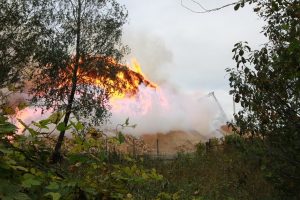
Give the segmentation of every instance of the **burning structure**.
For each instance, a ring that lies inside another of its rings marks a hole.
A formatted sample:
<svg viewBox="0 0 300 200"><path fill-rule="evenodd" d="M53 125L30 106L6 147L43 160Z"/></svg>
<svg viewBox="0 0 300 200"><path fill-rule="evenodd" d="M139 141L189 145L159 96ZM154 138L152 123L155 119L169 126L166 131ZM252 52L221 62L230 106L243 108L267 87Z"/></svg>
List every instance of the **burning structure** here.
<svg viewBox="0 0 300 200"><path fill-rule="evenodd" d="M184 151L190 152L194 150L195 145L201 141L205 141L212 137L220 137L226 132L224 127L220 127L226 123L226 117L213 92L208 95L194 93L185 93L177 90L166 84L159 85L148 80L137 61L134 59L129 67L130 70L120 70L117 74L117 81L110 80L109 75L97 79L92 69L87 72L82 72L79 70L80 75L79 84L85 84L96 85L100 87L107 84L112 85L116 84L122 90L110 91L113 95L110 98L110 102L112 115L110 123L103 127L104 131L111 130L127 118L129 118L131 124L137 124L136 128L126 128L122 131L126 134L135 137L128 137L128 142L123 148L128 152L135 152L142 151L142 153L159 154L173 154L177 152ZM17 117L26 122L36 121L41 117L39 113L34 111L36 109L29 107L18 113ZM138 150L137 146L143 146L142 150ZM135 144L143 143L139 145Z"/></svg>

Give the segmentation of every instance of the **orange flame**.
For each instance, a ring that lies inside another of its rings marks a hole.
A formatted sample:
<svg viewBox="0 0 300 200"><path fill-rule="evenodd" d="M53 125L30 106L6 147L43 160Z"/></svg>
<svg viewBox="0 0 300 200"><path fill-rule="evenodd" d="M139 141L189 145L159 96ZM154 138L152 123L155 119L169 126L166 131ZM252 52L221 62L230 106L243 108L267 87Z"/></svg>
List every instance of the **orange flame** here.
<svg viewBox="0 0 300 200"><path fill-rule="evenodd" d="M114 65L118 65L119 69L115 76L109 74L99 77L96 76L96 72L92 70L88 72L84 72L79 69L79 73L81 78L79 82L87 83L101 87L106 87L111 95L111 99L122 99L126 97L134 97L139 91L139 86L144 85L155 90L159 87L154 83L146 79L145 75L143 73L139 64L136 59L132 59L132 66L126 66L117 64L113 61L109 61L114 63Z"/></svg>
<svg viewBox="0 0 300 200"><path fill-rule="evenodd" d="M116 113L135 114L139 114L144 115L148 113L148 111L152 109L154 102L152 101L158 102L164 109L168 107L168 101L157 84L148 80L142 71L141 67L136 59L132 59L131 65L122 65L109 58L98 57L96 58L88 58L90 63L86 63L86 60L81 59L79 64L87 66L88 70L84 70L79 66L77 83L80 85L89 85L101 88L108 89L110 94L110 103L112 107L112 111ZM71 64L67 67L59 72L59 78L61 82L57 82L56 88L67 87L71 86L72 72L74 68L74 64ZM33 117L38 118L38 114L34 112L32 108L28 108L18 114L17 118L27 121ZM94 61L103 62L100 66L96 66ZM17 124L21 131L24 127L20 124ZM49 82L51 79L44 79L45 83ZM114 66L113 71L110 70L110 66ZM99 68L102 69L99 73ZM42 92L40 95L43 96Z"/></svg>
<svg viewBox="0 0 300 200"><path fill-rule="evenodd" d="M78 86L91 86L91 88L99 89L100 88L105 90L106 94L108 94L111 101L132 98L132 99L137 98L138 94L140 91L140 87L144 86L160 96L161 96L158 85L148 80L142 71L141 67L136 59L132 59L131 65L126 65L118 63L117 61L109 57L97 56L86 56L81 58L80 58L78 71L77 72L77 82ZM44 84L51 82L52 87L59 89L61 88L67 90L71 86L73 70L75 66L73 58L68 65L67 62L67 67L59 70L58 77L59 81L55 82L51 81L50 78L45 77L43 80ZM77 95L80 95L85 92L78 87ZM38 96L44 96L45 91L41 91ZM145 99L147 94L143 94L144 97L138 97ZM51 68L50 64L48 68Z"/></svg>
<svg viewBox="0 0 300 200"><path fill-rule="evenodd" d="M142 115L146 115L153 106L154 100L156 104L158 101L163 109L168 109L168 101L163 92L157 84L152 82L147 79L142 70L140 65L136 59L131 59L131 65L127 67L131 69L125 74L122 72L117 75L120 79L125 80L126 84L124 88L123 93L114 93L110 101L113 111L119 113L135 114Z"/></svg>

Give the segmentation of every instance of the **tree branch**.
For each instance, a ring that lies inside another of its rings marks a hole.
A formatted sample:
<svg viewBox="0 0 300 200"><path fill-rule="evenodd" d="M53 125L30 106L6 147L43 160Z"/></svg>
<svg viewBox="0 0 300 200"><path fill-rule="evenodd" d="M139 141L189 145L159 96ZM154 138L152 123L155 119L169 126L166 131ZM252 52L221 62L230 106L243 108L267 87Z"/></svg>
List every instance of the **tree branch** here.
<svg viewBox="0 0 300 200"><path fill-rule="evenodd" d="M203 11L198 11L193 9L189 7L183 3L183 0L181 0L181 6L190 11L194 13L198 13L202 14L216 11L223 9L227 7L232 6L238 3L239 2L235 2L227 4L226 4L222 6L210 9L206 9L202 4L195 0L189 0L191 1L199 6L202 10Z"/></svg>

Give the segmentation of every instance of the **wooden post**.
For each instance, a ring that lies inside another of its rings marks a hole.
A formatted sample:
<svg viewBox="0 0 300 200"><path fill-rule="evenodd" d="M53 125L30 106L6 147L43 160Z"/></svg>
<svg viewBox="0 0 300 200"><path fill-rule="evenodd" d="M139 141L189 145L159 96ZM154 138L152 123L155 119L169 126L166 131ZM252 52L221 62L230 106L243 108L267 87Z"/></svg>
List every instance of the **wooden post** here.
<svg viewBox="0 0 300 200"><path fill-rule="evenodd" d="M136 158L135 145L135 139L133 139L133 157Z"/></svg>
<svg viewBox="0 0 300 200"><path fill-rule="evenodd" d="M108 162L110 162L110 154L108 146L108 139L106 135L105 140L105 151L106 157Z"/></svg>
<svg viewBox="0 0 300 200"><path fill-rule="evenodd" d="M156 142L157 150L157 157L159 157L159 141L158 137Z"/></svg>
<svg viewBox="0 0 300 200"><path fill-rule="evenodd" d="M105 146L106 154L108 155L109 154L108 149L108 145L107 136L105 139Z"/></svg>

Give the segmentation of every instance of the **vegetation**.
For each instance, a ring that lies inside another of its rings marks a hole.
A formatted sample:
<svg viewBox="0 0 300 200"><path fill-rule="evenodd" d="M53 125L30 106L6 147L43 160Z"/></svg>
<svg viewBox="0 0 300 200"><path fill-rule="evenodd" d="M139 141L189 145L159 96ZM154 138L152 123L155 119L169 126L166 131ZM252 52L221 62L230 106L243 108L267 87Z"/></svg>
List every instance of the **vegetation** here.
<svg viewBox="0 0 300 200"><path fill-rule="evenodd" d="M256 141L245 139L237 135L227 136L224 141L215 139L209 147L204 144L198 144L198 151L194 154L179 154L175 160L167 161L147 157L134 159L129 156L117 154L107 151L105 137L94 129L87 129L79 122L71 120L69 128L73 135L71 139L66 139L62 148L63 160L55 165L48 162L56 139L47 133L48 128L52 126L60 130L59 122L64 116L56 113L45 119L30 125L23 124L29 133L27 136L13 134L16 127L6 121L5 117L1 117L0 129L1 135L0 194L1 199L136 199L270 199L276 199L273 186L264 179L264 166L263 152L258 148L262 145L260 140ZM122 143L122 137L109 138L115 145Z"/></svg>
<svg viewBox="0 0 300 200"><path fill-rule="evenodd" d="M165 179L160 189L156 187L157 191L163 190L170 199L267 199L277 199L275 191L272 185L265 180L263 171L264 165L262 157L256 155L263 152L257 152L261 145L260 141L254 142L236 135L231 135L222 140L214 139L215 145L207 146L201 143L198 146L197 152L193 154L179 154L174 160L165 162L158 160L154 162L145 163L146 166L155 167L159 173L161 173Z"/></svg>
<svg viewBox="0 0 300 200"><path fill-rule="evenodd" d="M2 137L1 142L1 173L1 189L0 194L2 199L96 199L233 199L279 199L273 187L265 178L268 174L265 163L261 140L254 141L235 135L226 137L224 141L215 139L212 145L199 144L196 154L179 154L176 159L167 161L146 157L134 159L124 155L115 154L106 150L104 137L98 131L97 135L93 129L85 129L80 122L71 121L73 138L66 140L63 147L63 161L57 165L49 164L52 146L56 143L54 138L45 134L46 127L54 124L58 130L57 118L63 116L55 114L46 119L26 127L30 134L26 136L22 135L11 135L10 139ZM7 135L16 128L12 125L4 122L2 117L1 126L2 136ZM123 140L119 137L111 138L116 146ZM84 137L77 132L84 131Z"/></svg>
<svg viewBox="0 0 300 200"><path fill-rule="evenodd" d="M37 41L36 40L38 36L37 31L37 24L34 23L34 18L37 17L33 14L33 10L28 9L28 1L14 1L0 1L0 30L1 34L0 41L0 88L6 87L12 83L16 84L21 85L21 81L22 71L24 67L30 63L30 58L32 54L32 50L36 45Z"/></svg>
<svg viewBox="0 0 300 200"><path fill-rule="evenodd" d="M28 135L18 135L14 134L16 127L10 123L6 122L7 118L1 116L0 127L1 139L0 154L1 158L0 165L0 198L4 200L14 199L18 200L25 199L84 199L133 199L132 192L137 186L140 187L146 182L150 184L160 181L163 177L157 174L154 169L150 170L145 169L133 160L128 157L122 157L123 163L109 162L108 157L104 150L104 141L99 132L99 137L95 137L95 132L91 136L90 130L86 130L80 122L71 122L71 127L74 138L66 140L63 148L64 152L64 160L58 164L53 164L49 163L49 158L56 140L45 132L53 124L58 131L60 128L59 121L63 116L56 113L46 119L35 123L31 127L23 123L29 133ZM80 136L79 131L87 131L84 138ZM111 138L116 144L120 141L119 138Z"/></svg>
<svg viewBox="0 0 300 200"><path fill-rule="evenodd" d="M107 146L107 139L112 146L117 146L125 140L121 132L117 131L117 136L108 138L93 126L106 120L109 115L107 103L111 94L117 92L124 86L117 72L129 70L119 62L127 50L120 42L122 27L126 21L127 15L126 9L114 0L72 0L8 0L0 2L0 88L13 92L26 88L25 82L34 77L28 90L33 97L32 102L46 109L51 108L55 110L49 118L28 125L19 121L25 127L24 134L17 134L17 127L8 121L8 115L14 112L6 105L5 98L1 97L0 124L0 200L40 199L76 199L80 200L91 199L192 199L196 200L225 199L299 199L300 181L300 133L299 87L300 45L300 2L293 0L260 1L256 0L245 0L234 3L235 11L249 3L254 3L254 10L267 22L263 32L269 40L261 50L252 50L247 43L237 43L233 50L236 67L227 70L230 75L230 85L236 102L241 104L244 109L235 115L235 124L231 124L237 133L221 139L214 139L206 144L199 144L197 153L190 154L179 154L175 160L167 161L147 157L133 158L127 155L120 155ZM55 131L60 133L58 139L51 133ZM71 138L65 138L66 130L71 134ZM19 109L26 108L27 104L20 104ZM130 126L128 120L120 127ZM121 84L111 84L117 80Z"/></svg>
<svg viewBox="0 0 300 200"><path fill-rule="evenodd" d="M240 129L241 134L258 138L263 140L267 151L268 161L267 166L269 170L269 177L282 193L283 198L299 199L300 173L300 159L299 155L300 145L300 100L299 102L300 88L299 72L300 66L300 1L283 1L279 0L277 1L246 1L250 3L255 3L255 10L267 23L263 30L264 35L270 40L259 50L252 50L247 43L238 43L233 50L235 59L237 63L236 68L227 70L230 72L230 85L232 88L231 93L235 98L235 102L240 103L243 108L235 117L237 125ZM237 4L235 8L236 10L243 4Z"/></svg>
<svg viewBox="0 0 300 200"><path fill-rule="evenodd" d="M114 0L102 1L90 0L64 1L50 0L41 1L33 0L15 0L1 2L1 12L5 16L1 22L3 39L3 47L1 51L1 71L3 68L3 86L9 86L9 83L16 83L15 79L19 80L18 85L27 80L27 90L32 96L31 103L44 109L51 109L55 111L65 111L63 123L66 128L71 114L84 118L90 123L99 124L105 121L109 115L108 97L113 93L119 92L123 81L117 76L117 72L129 70L125 65L118 64L123 56L127 52L127 48L121 44L122 27L126 22L127 14L126 9ZM53 162L57 162L60 158L60 151L65 132L62 127L53 154ZM120 84L111 84L115 80Z"/></svg>

